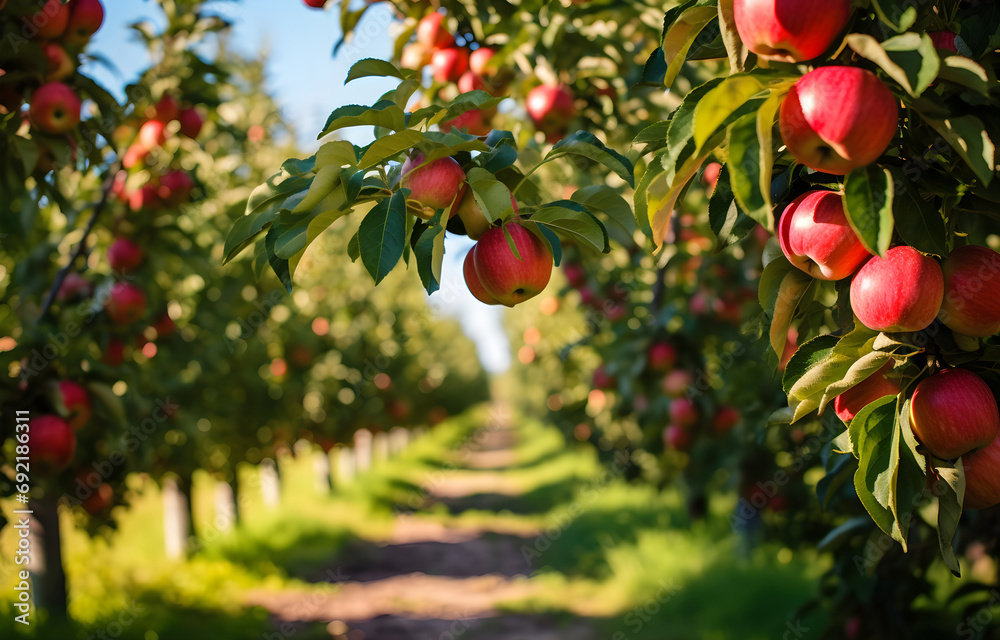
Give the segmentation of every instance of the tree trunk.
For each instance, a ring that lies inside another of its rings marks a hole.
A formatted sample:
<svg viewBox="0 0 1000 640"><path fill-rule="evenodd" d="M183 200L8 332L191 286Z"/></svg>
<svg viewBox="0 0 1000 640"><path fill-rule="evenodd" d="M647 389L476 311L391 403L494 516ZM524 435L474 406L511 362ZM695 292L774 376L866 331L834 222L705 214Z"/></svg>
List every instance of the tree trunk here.
<svg viewBox="0 0 1000 640"><path fill-rule="evenodd" d="M169 476L163 479L162 489L164 508L164 531L166 555L168 559L180 559L187 553L189 535L191 530L191 509L187 495L181 486L182 482L175 478Z"/></svg>
<svg viewBox="0 0 1000 640"><path fill-rule="evenodd" d="M323 449L312 453L313 458L315 485L315 489L318 495L325 495L330 492L331 487L330 478L330 464L328 455Z"/></svg>
<svg viewBox="0 0 1000 640"><path fill-rule="evenodd" d="M215 509L214 525L219 532L229 532L234 528L237 517L237 509L233 487L229 482L219 481L215 483L214 501Z"/></svg>
<svg viewBox="0 0 1000 640"><path fill-rule="evenodd" d="M355 455L356 454L355 468L358 473L362 473L370 469L372 461L372 456L373 438L371 432L366 429L361 429L354 434Z"/></svg>
<svg viewBox="0 0 1000 640"><path fill-rule="evenodd" d="M259 473L262 499L265 506L272 508L277 507L280 502L280 482L278 468L275 460L270 458L266 458L261 461Z"/></svg>
<svg viewBox="0 0 1000 640"><path fill-rule="evenodd" d="M30 565L35 601L38 609L44 608L53 619L66 619L68 602L67 585L62 556L60 527L57 497L47 497L42 499L32 499L29 506L32 511ZM22 518L26 514L14 514L16 520Z"/></svg>
<svg viewBox="0 0 1000 640"><path fill-rule="evenodd" d="M388 460L389 456L389 443L387 434L384 432L377 432L373 438L373 459L375 463L382 463Z"/></svg>
<svg viewBox="0 0 1000 640"><path fill-rule="evenodd" d="M336 474L336 483L339 485L345 485L351 482L355 474L355 468L356 456L354 450L350 447L338 447L337 450L336 466L335 470Z"/></svg>

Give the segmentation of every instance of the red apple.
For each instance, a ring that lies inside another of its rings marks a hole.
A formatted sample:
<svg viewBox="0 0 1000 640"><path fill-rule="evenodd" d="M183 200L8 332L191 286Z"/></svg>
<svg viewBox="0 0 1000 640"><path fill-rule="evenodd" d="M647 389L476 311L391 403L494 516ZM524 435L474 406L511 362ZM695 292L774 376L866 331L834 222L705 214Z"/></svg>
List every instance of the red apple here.
<svg viewBox="0 0 1000 640"><path fill-rule="evenodd" d="M548 134L562 132L568 124L576 115L573 95L565 86L541 85L532 89L528 94L526 100L526 110L538 129Z"/></svg>
<svg viewBox="0 0 1000 640"><path fill-rule="evenodd" d="M472 189L467 189L457 209L457 213L464 225L468 237L474 240L481 238L484 233L490 229L492 225L476 201ZM515 215L518 211L518 206L512 194L511 197L511 203Z"/></svg>
<svg viewBox="0 0 1000 640"><path fill-rule="evenodd" d="M669 413L672 421L676 424L686 427L691 427L696 423L699 417L699 411L692 400L685 397L673 399L670 405Z"/></svg>
<svg viewBox="0 0 1000 640"><path fill-rule="evenodd" d="M60 44L53 42L44 42L42 46L43 53L46 59L48 67L48 72L45 78L46 82L59 81L71 76L76 71L76 66L72 58Z"/></svg>
<svg viewBox="0 0 1000 640"><path fill-rule="evenodd" d="M145 121L137 133L136 144L144 150L151 151L159 147L166 141L167 137L166 122L154 119Z"/></svg>
<svg viewBox="0 0 1000 640"><path fill-rule="evenodd" d="M848 423L865 407L872 402L885 396L898 395L900 391L899 381L895 379L889 379L884 376L894 368L894 361L890 360L878 370L858 384L836 397L834 401L834 409L836 414L843 422Z"/></svg>
<svg viewBox="0 0 1000 640"><path fill-rule="evenodd" d="M37 88L32 95L29 116L33 125L45 133L54 134L64 134L76 127L80 123L81 102L76 93L68 86L59 82L48 82Z"/></svg>
<svg viewBox="0 0 1000 640"><path fill-rule="evenodd" d="M74 429L80 429L88 422L92 414L92 409L89 396L84 388L75 382L68 380L61 380L57 386L59 400L67 412L67 422Z"/></svg>
<svg viewBox="0 0 1000 640"><path fill-rule="evenodd" d="M702 182L710 193L714 191L721 171L721 164L717 162L710 162L705 168L702 175Z"/></svg>
<svg viewBox="0 0 1000 640"><path fill-rule="evenodd" d="M327 0L303 0L305 4L309 7L314 8L323 8Z"/></svg>
<svg viewBox="0 0 1000 640"><path fill-rule="evenodd" d="M142 318L146 312L146 296L139 288L132 284L123 282L118 282L111 287L105 307L109 317L113 323L121 325L130 324Z"/></svg>
<svg viewBox="0 0 1000 640"><path fill-rule="evenodd" d="M748 49L764 59L786 62L800 62L816 58L827 50L846 26L851 13L851 0L826 0L820 9L813 0L734 0L733 15L739 36Z"/></svg>
<svg viewBox="0 0 1000 640"><path fill-rule="evenodd" d="M680 451L685 451L690 447L691 441L691 437L688 431L680 425L675 424L671 424L664 429L663 434L664 443L666 447Z"/></svg>
<svg viewBox="0 0 1000 640"><path fill-rule="evenodd" d="M713 429L716 433L721 435L727 433L735 427L742 419L740 412L731 406L724 405L719 408L714 417L712 425Z"/></svg>
<svg viewBox="0 0 1000 640"><path fill-rule="evenodd" d="M431 54L424 46L419 43L410 43L403 47L400 58L400 64L401 68L418 70L430 63L430 58Z"/></svg>
<svg viewBox="0 0 1000 640"><path fill-rule="evenodd" d="M956 38L956 34L950 31L945 30L941 31L929 32L928 35L937 49L942 49L950 51L954 53L958 52L955 42Z"/></svg>
<svg viewBox="0 0 1000 640"><path fill-rule="evenodd" d="M481 110L477 109L473 109L460 114L451 120L443 121L438 125L441 131L447 133L453 129L464 130L466 133L477 136L487 136L492 130L491 121L496 109Z"/></svg>
<svg viewBox="0 0 1000 640"><path fill-rule="evenodd" d="M188 173L182 170L172 170L161 177L157 192L157 197L166 204L175 206L187 202L195 183Z"/></svg>
<svg viewBox="0 0 1000 640"><path fill-rule="evenodd" d="M167 313L163 313L152 326L159 338L167 337L174 334L177 329L176 325L172 318Z"/></svg>
<svg viewBox="0 0 1000 640"><path fill-rule="evenodd" d="M70 3L71 11L67 27L63 37L63 41L70 44L82 45L87 43L92 35L100 28L104 19L104 9L100 0L74 0Z"/></svg>
<svg viewBox="0 0 1000 640"><path fill-rule="evenodd" d="M678 398L684 395L686 390L694 383L694 377L689 371L678 369L669 372L664 378L662 382L663 391L669 396L674 398Z"/></svg>
<svg viewBox="0 0 1000 640"><path fill-rule="evenodd" d="M124 359L124 344L119 338L111 338L108 342L101 359L104 363L110 366L116 367L121 365Z"/></svg>
<svg viewBox="0 0 1000 640"><path fill-rule="evenodd" d="M155 210L161 208L162 204L157 194L157 188L151 184L146 184L139 189L131 193L129 197L129 207L132 211L136 212L144 210Z"/></svg>
<svg viewBox="0 0 1000 640"><path fill-rule="evenodd" d="M128 146L125 153L122 158L122 166L126 169L132 168L142 163L149 154L149 150L143 147L137 143L133 143ZM124 180L121 185L124 187Z"/></svg>
<svg viewBox="0 0 1000 640"><path fill-rule="evenodd" d="M435 11L428 14L421 19L416 28L416 41L426 49L431 51L452 46L455 42L454 37L448 31L444 21L446 16Z"/></svg>
<svg viewBox="0 0 1000 640"><path fill-rule="evenodd" d="M603 390L608 390L617 388L617 379L612 375L608 373L604 365L602 364L595 369L593 376L593 388Z"/></svg>
<svg viewBox="0 0 1000 640"><path fill-rule="evenodd" d="M90 296L92 292L92 284L81 275L75 272L69 272L65 277L56 295L57 300L62 301L80 299L84 299Z"/></svg>
<svg viewBox="0 0 1000 640"><path fill-rule="evenodd" d="M433 52L430 63L434 80L441 83L448 82L456 82L467 71L469 54L467 49L455 47L441 48Z"/></svg>
<svg viewBox="0 0 1000 640"><path fill-rule="evenodd" d="M60 471L68 466L74 455L76 447L76 438L72 427L63 419L54 415L40 415L31 418L29 424L29 460L50 472Z"/></svg>
<svg viewBox="0 0 1000 640"><path fill-rule="evenodd" d="M457 85L460 92L465 93L477 90L487 91L487 85L479 75L470 70L463 73L458 79Z"/></svg>
<svg viewBox="0 0 1000 640"><path fill-rule="evenodd" d="M934 455L943 459L953 459L990 444L1000 433L1000 411L991 389L980 377L969 371L960 369L945 369L919 383L913 393L911 401L911 427L918 440Z"/></svg>
<svg viewBox="0 0 1000 640"><path fill-rule="evenodd" d="M853 310L863 325L876 331L897 332L909 332L923 330L933 322L941 307L944 293L944 280L941 268L934 259L926 256L909 246L897 246L887 251L884 258L873 256L856 274L851 284L850 299Z"/></svg>
<svg viewBox="0 0 1000 640"><path fill-rule="evenodd" d="M1000 435L986 447L966 454L961 457L965 475L966 485L963 506L968 509L982 509L992 507L1000 502Z"/></svg>
<svg viewBox="0 0 1000 640"><path fill-rule="evenodd" d="M95 515L108 509L112 504L114 492L112 486L106 483L102 483L95 489L91 490L90 494L85 499L81 501L81 505L90 515Z"/></svg>
<svg viewBox="0 0 1000 640"><path fill-rule="evenodd" d="M468 288L472 295L482 302L489 305L497 305L501 303L485 290L475 269L474 262L474 254L477 245L474 245L467 253L463 265L463 273Z"/></svg>
<svg viewBox="0 0 1000 640"><path fill-rule="evenodd" d="M470 54L469 63L470 70L475 74L479 76L487 75L487 66L490 60L496 54L495 50L489 47L485 47L481 46Z"/></svg>
<svg viewBox="0 0 1000 640"><path fill-rule="evenodd" d="M113 271L124 273L130 273L139 267L145 261L145 254L142 249L128 238L118 238L111 246L108 250L107 255L109 263Z"/></svg>
<svg viewBox="0 0 1000 640"><path fill-rule="evenodd" d="M40 10L32 16L31 23L37 28L37 38L48 40L58 38L65 32L70 16L70 4L63 4L61 0L47 0Z"/></svg>
<svg viewBox="0 0 1000 640"><path fill-rule="evenodd" d="M491 228L485 232L477 243L474 259L475 270L485 290L502 304L511 307L537 295L545 288L551 276L553 257L546 243L519 223L511 221L502 227ZM520 257L515 257L505 237L505 230L511 237Z"/></svg>
<svg viewBox="0 0 1000 640"><path fill-rule="evenodd" d="M466 175L457 161L450 157L439 158L421 167L425 156L418 151L414 156L405 161L401 170L401 186L410 190L408 200L418 203L422 208L422 218L429 220L433 217L435 210L452 208L446 217L449 218L457 213L457 206L452 206L453 199L456 205L461 201L461 193Z"/></svg>
<svg viewBox="0 0 1000 640"><path fill-rule="evenodd" d="M896 134L898 122L897 100L883 82L869 71L855 67L829 66L815 69L799 79L781 104L779 115L780 132L784 142L795 159L814 170L842 176L856 168L869 165L880 157ZM825 19L825 12L816 12Z"/></svg>
<svg viewBox="0 0 1000 640"><path fill-rule="evenodd" d="M571 286L575 288L581 288L587 281L587 273L582 264L574 262L563 262L562 269L564 275Z"/></svg>
<svg viewBox="0 0 1000 640"><path fill-rule="evenodd" d="M871 255L865 248L849 224L845 214L841 195L832 191L816 190L799 196L784 211L778 223L777 236L783 253L793 265L813 277L821 280L836 281L852 275Z"/></svg>
<svg viewBox="0 0 1000 640"><path fill-rule="evenodd" d="M152 118L168 124L173 120L178 119L180 110L178 102L176 98L169 94L164 94L154 106Z"/></svg>
<svg viewBox="0 0 1000 640"><path fill-rule="evenodd" d="M677 353L675 347L669 343L660 341L652 344L647 354L647 362L648 368L657 371L665 371L673 367L676 360Z"/></svg>
<svg viewBox="0 0 1000 640"><path fill-rule="evenodd" d="M203 127L204 122L204 118L196 107L189 107L180 110L177 118L180 124L179 132L183 135L192 139L196 139Z"/></svg>
<svg viewBox="0 0 1000 640"><path fill-rule="evenodd" d="M1000 254L986 247L974 245L967 245L955 249L942 263L945 293L939 317L944 324L957 333L975 337L985 337L993 335L1000 331L1000 288L995 280L1000 276Z"/></svg>

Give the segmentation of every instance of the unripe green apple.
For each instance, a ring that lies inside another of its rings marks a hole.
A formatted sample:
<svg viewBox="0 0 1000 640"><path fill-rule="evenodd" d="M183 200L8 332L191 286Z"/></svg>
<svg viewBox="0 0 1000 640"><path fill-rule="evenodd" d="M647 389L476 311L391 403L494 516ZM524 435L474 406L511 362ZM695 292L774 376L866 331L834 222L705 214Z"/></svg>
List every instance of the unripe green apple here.
<svg viewBox="0 0 1000 640"><path fill-rule="evenodd" d="M863 325L876 331L895 332L911 332L923 330L933 322L941 307L944 293L944 280L941 268L934 259L926 256L909 246L898 246L888 250L883 258L874 255L855 275L850 287L850 299L853 310Z"/></svg>
<svg viewBox="0 0 1000 640"><path fill-rule="evenodd" d="M492 225L476 201L474 195L472 188L467 189L461 201L458 206L457 213L461 220L465 228L467 236L474 240L478 240ZM518 206L512 194L511 196L511 202L515 215L518 211Z"/></svg>

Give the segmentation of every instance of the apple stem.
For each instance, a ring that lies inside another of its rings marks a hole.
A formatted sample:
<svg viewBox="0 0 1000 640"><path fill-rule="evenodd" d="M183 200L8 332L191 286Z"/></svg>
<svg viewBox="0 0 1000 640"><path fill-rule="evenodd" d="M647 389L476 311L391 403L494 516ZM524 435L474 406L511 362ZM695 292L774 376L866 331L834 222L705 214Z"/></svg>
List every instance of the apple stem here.
<svg viewBox="0 0 1000 640"><path fill-rule="evenodd" d="M111 167L102 187L102 194L100 199L94 206L92 214L81 238L71 254L68 263L58 271L56 277L45 298L37 321L40 325L50 310L56 295L63 282L76 261L83 253L86 248L86 242L106 204L118 169L118 164L117 160Z"/></svg>

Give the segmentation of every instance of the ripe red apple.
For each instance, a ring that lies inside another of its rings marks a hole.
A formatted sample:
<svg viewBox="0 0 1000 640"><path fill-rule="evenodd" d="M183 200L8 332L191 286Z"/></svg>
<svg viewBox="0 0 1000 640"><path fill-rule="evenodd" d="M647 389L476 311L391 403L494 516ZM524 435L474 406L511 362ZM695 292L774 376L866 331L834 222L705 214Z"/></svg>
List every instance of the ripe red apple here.
<svg viewBox="0 0 1000 640"><path fill-rule="evenodd" d="M474 264L474 254L477 245L474 245L467 253L463 265L463 273L468 288L472 295L482 302L489 305L497 305L501 303L498 300L485 290L476 271Z"/></svg>
<svg viewBox="0 0 1000 640"><path fill-rule="evenodd" d="M663 391L669 396L674 398L678 398L684 395L686 390L694 383L694 377L690 372L679 369L668 372L662 382Z"/></svg>
<svg viewBox="0 0 1000 640"><path fill-rule="evenodd" d="M416 29L416 41L426 49L431 51L452 46L456 42L444 23L445 16L435 11L423 17L419 22Z"/></svg>
<svg viewBox="0 0 1000 640"><path fill-rule="evenodd" d="M144 210L155 210L161 208L162 204L158 196L156 187L151 184L147 184L129 194L129 208L134 212L138 212Z"/></svg>
<svg viewBox="0 0 1000 640"><path fill-rule="evenodd" d="M188 173L182 170L173 170L161 176L157 192L158 198L168 205L179 205L187 202L194 186L194 181Z"/></svg>
<svg viewBox="0 0 1000 640"><path fill-rule="evenodd" d="M124 344L119 338L110 338L104 351L101 361L109 366L116 367L121 365L124 359Z"/></svg>
<svg viewBox="0 0 1000 640"><path fill-rule="evenodd" d="M173 96L169 94L163 94L159 101L154 106L151 118L158 120L164 123L168 123L173 120L178 119L180 111L179 105L177 99Z"/></svg>
<svg viewBox="0 0 1000 640"><path fill-rule="evenodd" d="M467 189L458 206L457 210L457 214L463 222L468 237L474 240L481 238L484 233L490 229L492 225L475 200L472 189ZM515 214L519 211L516 201L511 194L511 203Z"/></svg>
<svg viewBox="0 0 1000 640"><path fill-rule="evenodd" d="M941 307L944 293L944 280L941 268L934 259L926 256L909 246L897 246L887 251L884 258L873 256L856 274L851 284L850 299L853 310L862 324L873 330L891 332L906 332L923 330L933 322Z"/></svg>
<svg viewBox="0 0 1000 640"><path fill-rule="evenodd" d="M56 295L56 300L63 301L79 299L84 299L90 296L92 292L92 284L81 275L75 272L69 272L65 277Z"/></svg>
<svg viewBox="0 0 1000 640"><path fill-rule="evenodd" d="M192 139L196 139L203 127L204 122L204 118L196 107L189 107L180 110L177 118L180 124L179 132L183 135Z"/></svg>
<svg viewBox="0 0 1000 640"><path fill-rule="evenodd" d="M587 281L587 273L582 264L574 262L563 262L562 267L563 273L570 285L575 288L581 288Z"/></svg>
<svg viewBox="0 0 1000 640"><path fill-rule="evenodd" d="M408 200L417 202L422 208L422 219L432 219L435 210L451 208L445 217L449 218L457 213L457 206L451 207L454 199L456 206L462 197L455 199L456 195L461 195L466 175L457 161L450 157L439 158L421 167L425 156L418 152L404 162L401 171L401 186L410 190Z"/></svg>
<svg viewBox="0 0 1000 640"><path fill-rule="evenodd" d="M475 270L485 290L502 304L511 307L537 295L545 288L551 276L553 257L546 243L519 223L511 221L501 228L497 227L487 230L478 241L474 257ZM505 238L505 231L510 234L519 257L515 257Z"/></svg>
<svg viewBox="0 0 1000 640"><path fill-rule="evenodd" d="M107 255L110 266L115 272L130 273L139 267L145 261L145 254L142 249L128 238L118 238L111 246L108 250Z"/></svg>
<svg viewBox="0 0 1000 640"><path fill-rule="evenodd" d="M456 82L467 71L469 54L468 49L456 47L437 49L431 56L431 67L434 80L441 83L448 82Z"/></svg>
<svg viewBox="0 0 1000 640"><path fill-rule="evenodd" d="M980 377L969 371L961 369L945 369L919 383L913 393L911 401L911 429L918 439L934 455L943 459L953 459L990 444L1000 433L1000 411L991 389Z"/></svg>
<svg viewBox="0 0 1000 640"><path fill-rule="evenodd" d="M526 109L538 129L548 134L562 132L568 124L576 115L573 95L565 86L541 85L532 89L528 94L526 100Z"/></svg>
<svg viewBox="0 0 1000 640"><path fill-rule="evenodd" d="M431 54L424 46L419 43L410 43L403 47L400 58L400 64L401 68L418 70L430 63L430 58Z"/></svg>
<svg viewBox="0 0 1000 640"><path fill-rule="evenodd" d="M81 506L91 515L95 515L108 509L112 504L114 492L112 486L106 483L101 483L97 488L92 490L90 494L85 499L81 501Z"/></svg>
<svg viewBox="0 0 1000 640"><path fill-rule="evenodd" d="M59 0L47 0L40 10L31 17L31 24L37 28L37 38L48 40L59 38L65 32L70 16L70 4L64 4Z"/></svg>
<svg viewBox="0 0 1000 640"><path fill-rule="evenodd" d="M691 442L691 437L688 431L680 425L672 424L666 427L663 432L663 439L666 447L680 451L685 451L689 449Z"/></svg>
<svg viewBox="0 0 1000 640"><path fill-rule="evenodd" d="M73 429L80 429L88 422L92 414L92 409L89 396L84 388L77 383L70 380L62 380L57 384L58 399L68 413L66 420Z"/></svg>
<svg viewBox="0 0 1000 640"><path fill-rule="evenodd" d="M50 472L57 472L67 467L74 456L76 445L76 439L73 429L65 420L55 415L40 415L31 418L29 422L29 460Z"/></svg>
<svg viewBox="0 0 1000 640"><path fill-rule="evenodd" d="M733 407L726 405L722 405L718 410L714 416L712 426L714 431L718 434L722 435L732 430L742 419L740 412Z"/></svg>
<svg viewBox="0 0 1000 640"><path fill-rule="evenodd" d="M309 7L314 8L323 8L327 0L303 0L305 4Z"/></svg>
<svg viewBox="0 0 1000 640"><path fill-rule="evenodd" d="M470 70L467 70L459 77L457 82L458 88L461 93L465 93L477 90L487 91L487 86L481 76Z"/></svg>
<svg viewBox="0 0 1000 640"><path fill-rule="evenodd" d="M167 313L163 313L151 326L156 332L159 338L167 337L174 334L177 329L175 322Z"/></svg>
<svg viewBox="0 0 1000 640"><path fill-rule="evenodd" d="M895 379L889 379L884 376L894 368L894 362L890 360L878 370L863 381L836 397L834 401L834 409L836 414L843 422L848 423L866 406L877 399L890 395L898 395L900 391L899 381Z"/></svg>
<svg viewBox="0 0 1000 640"><path fill-rule="evenodd" d="M159 147L166 141L167 137L166 122L154 119L145 121L137 133L136 144L144 150L151 151Z"/></svg>
<svg viewBox="0 0 1000 640"><path fill-rule="evenodd" d="M898 107L896 99L886 85L871 72L855 67L829 66L815 69L799 79L783 101L778 114L781 137L791 153L799 162L815 170L842 176L855 168L866 166L880 157L896 134L898 122ZM825 18L825 11L816 13Z"/></svg>
<svg viewBox="0 0 1000 640"><path fill-rule="evenodd" d="M487 136L492 130L491 122L492 117L495 113L495 109L480 110L478 109L473 109L460 114L451 120L443 121L438 125L441 131L447 133L453 129L464 130L466 133L477 136Z"/></svg>
<svg viewBox="0 0 1000 640"><path fill-rule="evenodd" d="M48 68L48 72L45 78L46 82L56 81L60 81L72 75L76 71L76 66L72 58L60 44L53 42L44 42L42 46L43 53L46 59Z"/></svg>
<svg viewBox="0 0 1000 640"><path fill-rule="evenodd" d="M673 367L676 360L677 353L675 347L669 343L660 341L651 345L650 349L647 353L647 364L649 369L657 371L665 371Z"/></svg>
<svg viewBox="0 0 1000 640"><path fill-rule="evenodd" d="M692 400L685 397L673 399L670 405L669 413L672 421L676 424L686 427L691 427L696 423L699 417L699 411Z"/></svg>
<svg viewBox="0 0 1000 640"><path fill-rule="evenodd" d="M794 266L817 279L831 281L840 280L853 274L871 255L865 248L849 224L845 214L841 195L832 191L818 190L805 193L794 200L784 211L778 223L777 236L783 253Z"/></svg>
<svg viewBox="0 0 1000 640"><path fill-rule="evenodd" d="M953 32L944 30L942 31L929 32L928 35L937 49L944 49L956 53L958 52L955 42L956 38L956 34Z"/></svg>
<svg viewBox="0 0 1000 640"><path fill-rule="evenodd" d="M1000 435L986 447L963 455L962 460L966 482L964 501L963 506L968 509L982 509L992 507L1000 502Z"/></svg>
<svg viewBox="0 0 1000 640"><path fill-rule="evenodd" d="M1000 254L986 247L974 245L967 245L955 249L942 263L945 293L939 317L944 324L957 333L975 337L985 337L993 335L1000 331L1000 289L996 280L1000 277Z"/></svg>
<svg viewBox="0 0 1000 640"><path fill-rule="evenodd" d="M481 46L470 54L469 63L470 70L475 74L479 76L487 75L487 66L491 58L495 57L496 51L489 47Z"/></svg>
<svg viewBox="0 0 1000 640"><path fill-rule="evenodd" d="M37 88L32 95L29 116L32 123L43 132L51 134L64 134L76 127L80 123L81 102L76 93L68 86L59 82L48 82Z"/></svg>
<svg viewBox="0 0 1000 640"><path fill-rule="evenodd" d="M113 323L121 325L130 324L142 318L146 312L146 296L139 288L132 284L124 282L118 282L111 287L105 307L109 317Z"/></svg>
<svg viewBox="0 0 1000 640"><path fill-rule="evenodd" d="M603 390L608 390L617 388L617 379L612 375L608 373L605 366L601 363L594 372L592 384L593 388Z"/></svg>
<svg viewBox="0 0 1000 640"><path fill-rule="evenodd" d="M705 168L702 175L702 182L710 193L714 191L721 171L721 164L717 162L710 162Z"/></svg>
<svg viewBox="0 0 1000 640"><path fill-rule="evenodd" d="M82 45L87 43L92 35L100 28L104 19L104 9L100 0L74 0L70 3L71 11L67 27L63 37L63 41L70 44Z"/></svg>
<svg viewBox="0 0 1000 640"><path fill-rule="evenodd" d="M821 9L811 0L734 0L733 11L736 27L742 41L750 51L765 59L786 62L800 62L816 58L827 50L846 26L851 13L851 0L829 0L823 3Z"/></svg>

